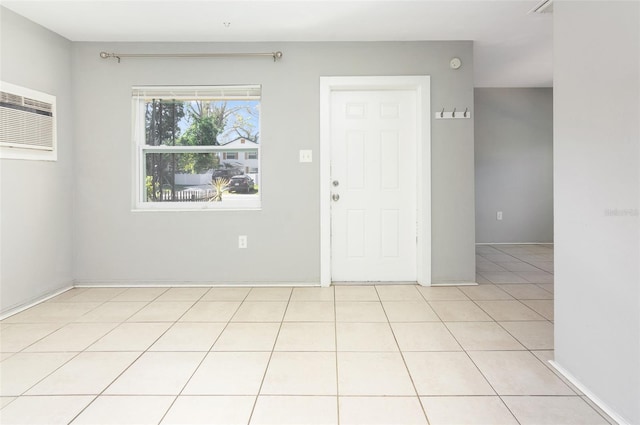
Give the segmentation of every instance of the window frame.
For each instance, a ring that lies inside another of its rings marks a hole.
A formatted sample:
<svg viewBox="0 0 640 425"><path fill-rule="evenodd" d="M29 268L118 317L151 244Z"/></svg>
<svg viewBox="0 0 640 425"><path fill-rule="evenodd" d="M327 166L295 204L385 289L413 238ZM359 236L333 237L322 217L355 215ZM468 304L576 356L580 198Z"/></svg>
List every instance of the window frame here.
<svg viewBox="0 0 640 425"><path fill-rule="evenodd" d="M254 146L245 146L228 147L218 145L204 146L171 146L163 145L155 146L146 144L145 118L145 102L152 96L135 96L136 92L148 90L154 93L154 98L177 100L181 98L190 100L199 99L215 100L215 96L206 94L217 90L224 93L227 88L235 92L244 90L259 90L259 96L234 96L220 100L261 100L262 85L244 85L241 86L133 86L131 115L132 129L133 165L132 212L155 211L208 211L261 210L262 200L262 191L249 195L243 195L243 199L224 199L220 202L153 202L145 201L146 189L145 185L146 173L145 155L151 153L217 153L221 155L228 152L256 152L258 156L258 177L262 188L262 167L261 142ZM193 96L162 96L162 91L169 92L174 90L179 91L192 91L199 94ZM258 131L261 136L262 118L261 113L258 125Z"/></svg>

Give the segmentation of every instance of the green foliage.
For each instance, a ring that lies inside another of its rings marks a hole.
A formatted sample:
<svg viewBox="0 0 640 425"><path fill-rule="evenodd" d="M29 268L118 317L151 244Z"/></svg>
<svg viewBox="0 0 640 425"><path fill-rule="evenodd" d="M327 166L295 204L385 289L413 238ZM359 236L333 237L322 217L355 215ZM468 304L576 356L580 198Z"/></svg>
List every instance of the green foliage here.
<svg viewBox="0 0 640 425"><path fill-rule="evenodd" d="M161 185L157 184L154 185L153 178L152 176L147 175L145 178L146 197L146 201L149 202L157 198L160 194L160 186ZM154 186L157 188L154 192Z"/></svg>
<svg viewBox="0 0 640 425"><path fill-rule="evenodd" d="M214 146L218 145L217 136L222 129L218 125L218 119L214 116L201 116L191 113L192 122L190 126L179 140L177 144L187 146Z"/></svg>
<svg viewBox="0 0 640 425"><path fill-rule="evenodd" d="M218 135L223 131L228 119L226 112L226 102L207 102L199 101L187 103L188 116L191 123L189 127L178 141L177 145L190 146L219 146ZM183 172L199 174L204 173L208 170L218 168L220 161L218 155L213 154L189 154L181 155L180 161L178 165L179 170L185 170Z"/></svg>
<svg viewBox="0 0 640 425"><path fill-rule="evenodd" d="M220 160L217 154L213 153L183 153L178 156L177 173L200 174L204 174L209 170L219 168Z"/></svg>

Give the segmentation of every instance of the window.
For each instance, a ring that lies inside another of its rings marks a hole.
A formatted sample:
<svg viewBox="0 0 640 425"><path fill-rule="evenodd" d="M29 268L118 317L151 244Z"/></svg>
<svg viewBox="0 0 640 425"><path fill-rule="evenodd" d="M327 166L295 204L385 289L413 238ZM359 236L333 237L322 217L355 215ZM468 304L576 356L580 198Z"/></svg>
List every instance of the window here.
<svg viewBox="0 0 640 425"><path fill-rule="evenodd" d="M137 156L135 178L136 209L254 209L260 207L260 193L258 189L260 140L260 86L226 86L186 87L134 87L133 92L134 118L134 138ZM243 176L250 167L253 172L248 178L231 180L237 176ZM240 181L246 182L240 191L233 186Z"/></svg>

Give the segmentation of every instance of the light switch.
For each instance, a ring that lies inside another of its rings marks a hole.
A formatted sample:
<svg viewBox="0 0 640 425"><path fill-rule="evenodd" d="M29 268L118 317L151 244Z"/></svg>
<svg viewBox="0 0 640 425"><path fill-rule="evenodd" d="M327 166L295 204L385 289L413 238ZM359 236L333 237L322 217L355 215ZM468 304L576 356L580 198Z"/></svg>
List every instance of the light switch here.
<svg viewBox="0 0 640 425"><path fill-rule="evenodd" d="M312 150L300 150L299 153L299 162L304 163L311 163L312 161Z"/></svg>

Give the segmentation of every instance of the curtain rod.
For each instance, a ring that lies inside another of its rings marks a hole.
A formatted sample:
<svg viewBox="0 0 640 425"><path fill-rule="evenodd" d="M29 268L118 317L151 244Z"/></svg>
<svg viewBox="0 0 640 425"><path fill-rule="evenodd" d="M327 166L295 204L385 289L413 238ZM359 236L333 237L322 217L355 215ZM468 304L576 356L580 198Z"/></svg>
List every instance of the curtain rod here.
<svg viewBox="0 0 640 425"><path fill-rule="evenodd" d="M265 53L190 53L146 54L110 53L102 51L99 56L104 59L116 58L120 64L121 58L212 58L235 57L272 57L275 62L283 57L283 53L280 51Z"/></svg>

